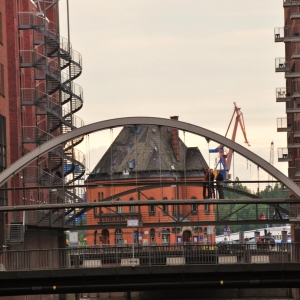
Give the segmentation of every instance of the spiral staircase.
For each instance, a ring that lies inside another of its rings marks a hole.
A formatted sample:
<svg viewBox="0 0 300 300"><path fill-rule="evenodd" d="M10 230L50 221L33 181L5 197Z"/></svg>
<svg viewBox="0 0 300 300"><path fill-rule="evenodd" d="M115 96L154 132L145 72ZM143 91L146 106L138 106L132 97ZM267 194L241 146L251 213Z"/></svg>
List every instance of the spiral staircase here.
<svg viewBox="0 0 300 300"><path fill-rule="evenodd" d="M84 125L83 121L74 114L83 107L83 92L81 87L73 81L82 73L82 59L80 53L74 50L68 40L59 36L58 25L48 20L44 14L32 12L19 12L19 30L29 30L33 36L33 44L29 50L20 49L20 68L27 68L34 72L34 86L21 88L21 104L25 112L30 108L35 114L35 124L25 116L22 121L23 127L22 134L23 154L57 136L68 132ZM49 186L49 189L43 189L44 194L40 203L75 202L80 202L84 201L85 190L77 187L77 182L85 173L85 155L74 147L83 142L84 136L74 139L59 147L54 149L36 163L27 167L23 171L23 184L36 184L42 186ZM28 212L22 221L20 233L24 234L24 226L30 226L64 228L69 228L74 225L74 220L81 211L65 210L50 211L43 210L36 212ZM10 243L19 243L22 239L14 237L6 242ZM15 228L19 220L7 227ZM58 171L63 175L59 177L52 174ZM47 165L47 171L42 167Z"/></svg>

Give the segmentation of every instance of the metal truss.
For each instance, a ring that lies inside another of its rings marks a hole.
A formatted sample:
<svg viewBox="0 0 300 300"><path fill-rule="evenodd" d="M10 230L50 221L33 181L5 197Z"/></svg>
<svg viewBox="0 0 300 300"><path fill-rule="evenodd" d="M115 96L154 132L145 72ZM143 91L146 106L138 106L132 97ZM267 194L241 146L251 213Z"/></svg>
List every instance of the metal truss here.
<svg viewBox="0 0 300 300"><path fill-rule="evenodd" d="M208 140L212 140L216 142L220 143L238 153L254 163L278 180L292 192L296 197L300 198L300 187L268 162L244 147L222 136L207 129L191 124L170 119L157 118L151 117L127 117L102 121L90 124L74 130L65 134L59 136L41 145L21 158L0 174L0 187L4 184L12 177L43 154L47 153L58 146L76 138L82 136L95 132L117 127L120 127L128 125L156 125L176 128L180 130L202 136Z"/></svg>

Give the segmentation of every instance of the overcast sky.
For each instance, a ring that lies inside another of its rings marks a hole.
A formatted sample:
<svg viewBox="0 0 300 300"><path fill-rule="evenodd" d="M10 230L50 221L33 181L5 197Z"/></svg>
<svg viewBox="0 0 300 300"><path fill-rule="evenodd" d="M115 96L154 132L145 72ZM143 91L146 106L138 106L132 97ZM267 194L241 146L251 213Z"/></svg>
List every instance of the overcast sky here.
<svg viewBox="0 0 300 300"><path fill-rule="evenodd" d="M247 136L251 145L250 149L269 162L271 141L274 141L274 165L287 175L287 163L278 163L277 148L286 147L286 133L277 133L276 118L286 117L284 103L276 103L275 88L285 86L284 73L275 73L275 57L285 57L283 43L274 43L274 27L283 27L284 21L283 0L216 0L212 1L194 0L116 0L110 1L93 0L69 0L70 16L70 35L73 48L83 55L83 73L76 81L84 89L84 106L77 114L86 124L113 118L133 116L148 116L168 118L177 114L180 120L200 126L225 135L233 110L234 101L244 114ZM93 168L117 134L117 129L112 134L108 131L104 134L91 135L88 142L84 142L80 148L83 152L87 152L88 168ZM195 138L186 135L186 144L191 147L198 146L206 159L213 167L215 157L208 155L208 147L204 138ZM242 179L257 179L244 158L236 162L234 174ZM61 36L67 37L66 0L60 0ZM243 144L243 137L240 129L235 142ZM210 144L209 148L215 148L218 144Z"/></svg>

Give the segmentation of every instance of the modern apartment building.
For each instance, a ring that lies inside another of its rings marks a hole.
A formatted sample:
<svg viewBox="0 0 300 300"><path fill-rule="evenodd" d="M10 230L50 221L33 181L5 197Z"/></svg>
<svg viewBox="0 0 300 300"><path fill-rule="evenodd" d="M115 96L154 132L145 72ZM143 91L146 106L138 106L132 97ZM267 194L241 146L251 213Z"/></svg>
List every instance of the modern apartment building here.
<svg viewBox="0 0 300 300"><path fill-rule="evenodd" d="M279 162L288 162L288 177L294 181L298 181L300 178L300 107L300 1L292 0L283 0L284 16L284 26L275 28L274 33L275 42L282 42L285 46L285 53L282 53L282 57L277 57L275 60L275 72L283 72L286 83L284 87L276 87L276 102L285 103L286 111L285 109L286 117L280 118L277 119L277 132L286 132L287 136L287 147L278 149L278 158ZM300 242L300 233L299 226L292 226L292 230L291 230L293 242ZM299 209L295 205L290 207L291 212L295 209Z"/></svg>
<svg viewBox="0 0 300 300"><path fill-rule="evenodd" d="M84 125L83 121L74 114L81 109L83 104L83 90L73 81L82 73L82 60L80 55L66 38L60 36L59 19L59 0L1 0L0 5L0 172L33 149L59 135ZM77 187L72 187L85 172L84 155L75 148L84 138L80 137L54 149L46 155L42 155L10 180L6 189L0 192L0 205L19 205L83 201L85 195L84 190ZM55 212L46 211L16 212L1 215L0 246L10 249L31 249L63 247L65 243L64 231L66 227L65 222L66 218L64 210L59 210Z"/></svg>

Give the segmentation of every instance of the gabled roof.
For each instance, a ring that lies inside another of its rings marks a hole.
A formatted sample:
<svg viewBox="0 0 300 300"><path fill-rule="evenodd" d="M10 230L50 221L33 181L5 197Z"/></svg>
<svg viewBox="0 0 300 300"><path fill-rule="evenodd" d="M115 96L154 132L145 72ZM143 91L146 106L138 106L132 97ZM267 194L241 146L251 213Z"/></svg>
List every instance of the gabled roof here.
<svg viewBox="0 0 300 300"><path fill-rule="evenodd" d="M128 126L124 127L110 147L100 160L87 180L89 181L99 179L105 175L110 175L113 171L114 177L118 173L123 175L130 176L130 174L134 177L133 173L140 172L164 171L164 173L198 171L198 177L201 176L199 172L203 173L203 168L209 168L201 153L197 147L187 148L185 144L178 138L179 146L179 154L180 160L177 162L172 144L171 135L171 128L167 127L161 127L154 125L150 126ZM126 169L129 174L126 175Z"/></svg>

